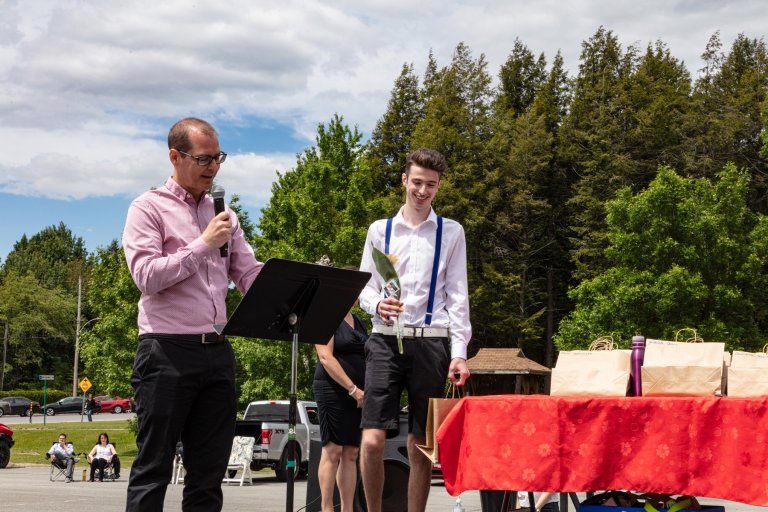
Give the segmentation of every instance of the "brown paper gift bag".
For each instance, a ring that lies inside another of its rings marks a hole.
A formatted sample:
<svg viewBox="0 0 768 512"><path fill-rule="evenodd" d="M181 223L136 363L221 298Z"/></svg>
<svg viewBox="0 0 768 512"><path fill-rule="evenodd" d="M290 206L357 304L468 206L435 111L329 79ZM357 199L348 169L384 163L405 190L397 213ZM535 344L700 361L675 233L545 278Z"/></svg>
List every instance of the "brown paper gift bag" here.
<svg viewBox="0 0 768 512"><path fill-rule="evenodd" d="M768 345L765 345L762 352L754 353L739 351L733 351L731 362L728 373L728 385L727 392L728 396L751 397L768 395Z"/></svg>
<svg viewBox="0 0 768 512"><path fill-rule="evenodd" d="M724 360L725 344L721 342L704 342L695 334L687 341L674 341L647 339L642 370L642 380L643 396L705 396L720 395L722 391L722 379Z"/></svg>
<svg viewBox="0 0 768 512"><path fill-rule="evenodd" d="M617 350L616 345L610 337L602 337L594 341L588 350L561 351L551 375L550 394L554 396L626 396L629 381L630 367L630 350Z"/></svg>
<svg viewBox="0 0 768 512"><path fill-rule="evenodd" d="M449 398L430 398L429 401L424 445L416 445L419 450L434 464L439 463L439 459L438 444L436 438L436 434L440 426L448 414L453 408L462 398L460 389L451 384L449 394L453 396Z"/></svg>

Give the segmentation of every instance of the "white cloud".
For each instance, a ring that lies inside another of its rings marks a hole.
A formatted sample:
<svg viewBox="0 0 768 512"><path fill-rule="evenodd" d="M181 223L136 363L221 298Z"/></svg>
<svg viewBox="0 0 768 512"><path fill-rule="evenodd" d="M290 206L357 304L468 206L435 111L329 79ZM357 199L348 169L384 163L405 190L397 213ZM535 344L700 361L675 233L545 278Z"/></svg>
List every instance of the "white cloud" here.
<svg viewBox="0 0 768 512"><path fill-rule="evenodd" d="M4 149L0 170L0 190L15 194L76 199L109 193L134 194L159 181L169 169L163 138L173 120L192 114L210 119L217 125L255 118L290 126L311 145L317 126L338 113L367 134L384 111L391 87L404 62L412 62L421 75L431 47L440 65L447 64L457 43L464 41L477 57L484 52L494 77L518 37L535 53L544 52L549 60L561 49L568 69L576 71L582 43L602 25L615 32L623 45L645 45L660 38L694 75L708 38L719 28L726 48L739 32L758 38L765 36L763 1L696 0L602 1L423 0L417 3L407 0L268 1L152 0L38 0L34 9L20 0L0 0L0 140ZM232 155L222 176L224 186L229 179L246 201L264 204L276 169L285 170L295 164L295 155L256 153L245 147L242 154Z"/></svg>

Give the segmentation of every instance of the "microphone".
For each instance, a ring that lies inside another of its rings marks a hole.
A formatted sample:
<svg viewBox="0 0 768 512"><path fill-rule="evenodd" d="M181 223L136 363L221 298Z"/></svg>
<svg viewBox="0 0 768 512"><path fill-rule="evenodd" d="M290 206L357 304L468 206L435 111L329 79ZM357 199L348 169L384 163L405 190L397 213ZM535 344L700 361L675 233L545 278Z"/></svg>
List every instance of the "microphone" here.
<svg viewBox="0 0 768 512"><path fill-rule="evenodd" d="M210 192L212 197L214 201L214 206L215 214L217 215L220 213L225 211L225 202L224 198L225 194L225 190L219 185L213 185ZM225 244L220 247L220 257L228 257L228 244L226 241Z"/></svg>

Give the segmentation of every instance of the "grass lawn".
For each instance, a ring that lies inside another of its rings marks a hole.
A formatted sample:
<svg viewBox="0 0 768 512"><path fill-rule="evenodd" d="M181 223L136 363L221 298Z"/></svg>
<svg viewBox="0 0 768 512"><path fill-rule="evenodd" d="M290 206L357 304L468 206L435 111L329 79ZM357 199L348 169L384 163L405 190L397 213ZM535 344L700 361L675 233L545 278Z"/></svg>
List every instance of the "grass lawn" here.
<svg viewBox="0 0 768 512"><path fill-rule="evenodd" d="M128 420L89 422L56 423L49 420L46 425L40 424L15 424L11 426L14 433L13 437L15 444L11 452L11 463L33 463L48 464L45 455L53 443L57 441L59 434L63 432L67 435L68 441L73 443L75 451L88 453L98 441L98 437L101 432L106 432L120 457L122 467L127 468L132 464L137 452L134 434L128 428Z"/></svg>

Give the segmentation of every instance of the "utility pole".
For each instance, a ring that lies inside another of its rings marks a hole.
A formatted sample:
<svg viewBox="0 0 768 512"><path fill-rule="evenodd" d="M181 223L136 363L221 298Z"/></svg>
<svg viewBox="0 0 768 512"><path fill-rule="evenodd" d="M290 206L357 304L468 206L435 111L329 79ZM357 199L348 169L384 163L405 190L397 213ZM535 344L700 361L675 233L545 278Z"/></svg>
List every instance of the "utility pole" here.
<svg viewBox="0 0 768 512"><path fill-rule="evenodd" d="M6 360L6 356L8 339L9 328L8 319L0 320L0 321L4 326L3 350L2 365L0 372L0 391L4 391L4 380Z"/></svg>
<svg viewBox="0 0 768 512"><path fill-rule="evenodd" d="M79 347L81 312L82 277L81 274L78 279L78 289L77 312L76 327L75 346L73 370L72 396L77 396L78 373L79 351Z"/></svg>

